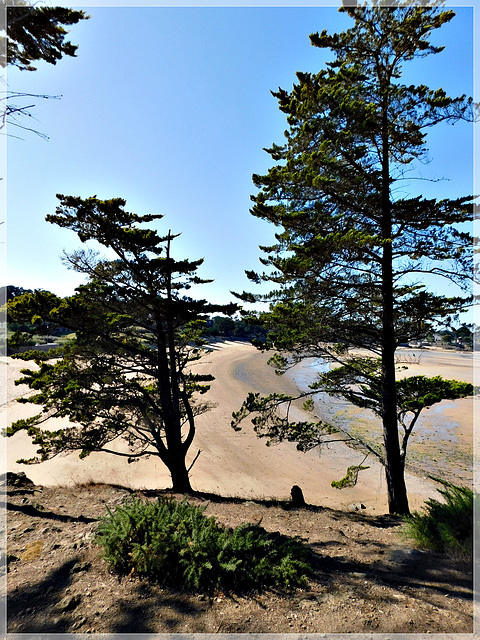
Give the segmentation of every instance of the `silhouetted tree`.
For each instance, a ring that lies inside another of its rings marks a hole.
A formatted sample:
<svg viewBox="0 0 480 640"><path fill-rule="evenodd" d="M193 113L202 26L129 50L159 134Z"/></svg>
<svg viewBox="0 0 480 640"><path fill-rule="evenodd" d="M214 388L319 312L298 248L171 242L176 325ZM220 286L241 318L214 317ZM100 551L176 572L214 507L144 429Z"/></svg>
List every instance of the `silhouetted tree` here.
<svg viewBox="0 0 480 640"><path fill-rule="evenodd" d="M203 300L194 300L184 294L191 286L209 282L198 277L196 271L203 261L176 260L172 257L171 242L176 237L169 232L163 236L141 225L163 218L159 215L138 215L124 210L125 201L121 199L104 200L59 196L60 202L55 215L47 215L47 221L76 232L81 241L95 240L115 254L114 259L103 259L92 250L79 250L65 256L66 262L76 270L88 276L87 284L80 286L74 296L50 301L50 310L43 308L41 316L73 331L77 337L60 351L47 354L31 352L17 356L37 362L38 370L22 370L24 376L19 382L27 384L37 392L23 401L44 406L42 412L33 418L16 422L6 431L9 436L25 428L39 446L38 457L28 462L46 460L62 452L81 450L80 458L95 450L127 456L132 461L146 455L157 455L170 470L174 491L186 492L191 490L186 457L195 435L195 416L209 408L197 398L208 390L212 375L194 372L193 366L205 352L202 336L207 316L211 312L233 313L238 305L212 305ZM41 425L48 417L69 416L73 426L55 431L43 431ZM32 297L27 295L24 300L24 312L37 318L39 311L32 303ZM113 450L109 444L118 439L125 441L127 451ZM18 316L21 311L22 299L12 301Z"/></svg>

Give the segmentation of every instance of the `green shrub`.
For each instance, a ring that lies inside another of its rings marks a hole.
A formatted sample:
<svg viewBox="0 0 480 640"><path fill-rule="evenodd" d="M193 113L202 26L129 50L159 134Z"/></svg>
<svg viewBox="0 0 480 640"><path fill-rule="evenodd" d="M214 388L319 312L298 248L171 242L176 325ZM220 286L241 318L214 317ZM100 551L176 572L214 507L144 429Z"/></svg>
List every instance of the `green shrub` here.
<svg viewBox="0 0 480 640"><path fill-rule="evenodd" d="M466 487L460 487L442 480L432 478L444 486L438 490L444 499L444 503L434 499L427 499L423 512L415 512L405 518L404 534L412 539L421 547L444 553L456 558L471 559L473 552L473 491Z"/></svg>
<svg viewBox="0 0 480 640"><path fill-rule="evenodd" d="M289 589L305 585L310 569L307 560L308 550L299 541L276 534L268 533L258 525L243 525L235 529L227 529L219 526L213 517L205 517L203 508L170 499L160 498L155 502L130 499L107 515L99 526L96 540L103 548L103 556L114 570L120 573L135 571L138 575L150 578L163 585L191 591L236 591L257 590L270 586L275 586Z"/></svg>

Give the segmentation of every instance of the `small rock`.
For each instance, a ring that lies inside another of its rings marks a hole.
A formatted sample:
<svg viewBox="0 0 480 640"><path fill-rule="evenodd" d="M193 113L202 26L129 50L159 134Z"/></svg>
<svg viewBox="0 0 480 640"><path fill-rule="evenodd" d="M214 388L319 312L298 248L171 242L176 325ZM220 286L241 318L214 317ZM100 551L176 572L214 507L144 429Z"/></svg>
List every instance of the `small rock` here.
<svg viewBox="0 0 480 640"><path fill-rule="evenodd" d="M7 485L19 487L30 485L31 486L35 486L33 482L26 476L25 472L21 472L17 473L13 472L7 472L6 477ZM5 480L5 475L0 476L0 481Z"/></svg>
<svg viewBox="0 0 480 640"><path fill-rule="evenodd" d="M348 507L349 510L354 511L359 511L363 509L366 509L366 506L362 503L353 503L355 504L350 504Z"/></svg>
<svg viewBox="0 0 480 640"><path fill-rule="evenodd" d="M36 540L27 546L20 556L21 560L25 562L29 562L35 560L41 556L44 544L43 540Z"/></svg>
<svg viewBox="0 0 480 640"><path fill-rule="evenodd" d="M86 618L83 616L76 621L74 623L72 627L74 629L76 629L83 625L86 621Z"/></svg>
<svg viewBox="0 0 480 640"><path fill-rule="evenodd" d="M70 595L66 596L56 604L55 608L56 610L62 612L70 611L76 608L80 602L81 597L78 593L74 595Z"/></svg>
<svg viewBox="0 0 480 640"><path fill-rule="evenodd" d="M86 571L90 568L91 564L92 563L86 562L77 562L72 568L69 573L76 573L84 571Z"/></svg>

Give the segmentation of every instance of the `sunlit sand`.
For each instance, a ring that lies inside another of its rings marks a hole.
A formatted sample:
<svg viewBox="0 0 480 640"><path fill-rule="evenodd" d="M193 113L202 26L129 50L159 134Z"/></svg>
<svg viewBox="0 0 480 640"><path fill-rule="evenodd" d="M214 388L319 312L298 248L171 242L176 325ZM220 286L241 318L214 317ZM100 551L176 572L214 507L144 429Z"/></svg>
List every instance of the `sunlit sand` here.
<svg viewBox="0 0 480 640"><path fill-rule="evenodd" d="M295 444L288 443L267 447L264 440L258 439L247 419L241 432L236 432L230 427L232 411L238 410L249 390L267 394L275 391L294 394L298 391L292 375L278 376L266 363L269 354L262 354L247 343L228 342L219 344L196 366L216 376L207 398L217 406L197 418L197 433L187 460L189 465L200 449L200 454L191 471L191 483L196 490L249 498L288 498L293 484L300 485L308 503L343 509L354 503L363 503L367 509L378 513L388 511L384 474L381 465L371 456L363 463L371 468L360 474L357 486L341 490L331 488L331 481L343 478L348 466L362 463L365 455L338 442L304 454L296 450ZM35 483L49 485L94 481L111 482L138 488L164 488L170 486L169 473L156 456L129 465L125 459L108 454L95 453L80 461L76 453L58 457L40 464L26 466L15 462L20 458L29 458L36 452L27 435L22 432L7 441L6 464L9 471L24 471ZM419 426L419 433L426 430L431 434L430 443L438 440L441 447L445 448L444 440L456 439L471 454L473 447L473 398L444 403L425 412L424 424ZM473 381L473 355L446 351L422 351L420 361L413 358L404 373L408 375L436 375L468 381ZM36 406L16 403L15 398L30 391L26 387L13 385L21 369L29 364L5 357L7 374L7 402L5 423L36 414ZM422 471L419 475L407 472L407 486L411 508L418 508L428 496L436 495L435 485Z"/></svg>

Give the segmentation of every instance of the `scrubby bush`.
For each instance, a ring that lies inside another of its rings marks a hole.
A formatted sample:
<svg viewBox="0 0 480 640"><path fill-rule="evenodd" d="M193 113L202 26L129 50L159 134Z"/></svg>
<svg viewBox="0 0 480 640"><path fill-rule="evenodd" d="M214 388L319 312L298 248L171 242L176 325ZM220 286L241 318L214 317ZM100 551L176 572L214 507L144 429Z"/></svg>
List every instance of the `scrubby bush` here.
<svg viewBox="0 0 480 640"><path fill-rule="evenodd" d="M428 499L425 503L424 511L415 512L405 518L404 534L411 538L421 547L444 553L456 558L471 559L473 551L473 491L466 487L460 487L442 480L432 478L444 486L438 490L445 500Z"/></svg>
<svg viewBox="0 0 480 640"><path fill-rule="evenodd" d="M120 573L136 572L139 576L148 577L163 585L193 591L210 592L216 590L240 592L274 586L290 589L305 585L310 569L307 562L308 550L297 540L287 538L277 533L268 533L258 525L243 525L235 529L229 529L219 526L213 517L204 516L205 508L160 497L156 502L131 499L107 514L99 526L96 540L103 548L103 556L114 570Z"/></svg>

